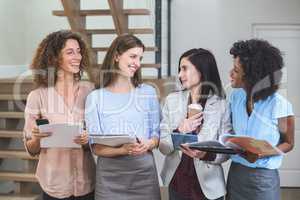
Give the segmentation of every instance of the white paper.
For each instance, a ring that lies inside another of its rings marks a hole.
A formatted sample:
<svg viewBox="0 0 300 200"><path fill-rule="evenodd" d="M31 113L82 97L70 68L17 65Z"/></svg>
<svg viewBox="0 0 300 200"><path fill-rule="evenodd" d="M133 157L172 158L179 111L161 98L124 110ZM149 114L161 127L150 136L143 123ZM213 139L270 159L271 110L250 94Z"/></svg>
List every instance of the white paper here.
<svg viewBox="0 0 300 200"><path fill-rule="evenodd" d="M79 124L68 124L65 123L61 124L50 124L40 125L39 128L40 132L51 132L52 134L51 136L47 137L41 139L41 147L44 148L82 148L80 147L82 146L77 144L73 141L75 137L80 135L82 128Z"/></svg>
<svg viewBox="0 0 300 200"><path fill-rule="evenodd" d="M92 140L93 143L100 144L108 146L115 147L128 143L133 143L137 140L136 139L134 136L126 135L102 135L98 134L100 135L91 135L89 136Z"/></svg>

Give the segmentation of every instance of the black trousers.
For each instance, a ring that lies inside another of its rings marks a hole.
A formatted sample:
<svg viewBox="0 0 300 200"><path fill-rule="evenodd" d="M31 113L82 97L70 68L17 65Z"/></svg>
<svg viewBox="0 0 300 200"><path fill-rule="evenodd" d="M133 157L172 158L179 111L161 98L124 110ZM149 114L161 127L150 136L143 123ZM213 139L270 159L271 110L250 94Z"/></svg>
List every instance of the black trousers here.
<svg viewBox="0 0 300 200"><path fill-rule="evenodd" d="M89 193L83 196L76 196L78 197L72 196L65 198L60 199L58 198L53 197L44 192L43 193L43 200L94 200L94 192Z"/></svg>

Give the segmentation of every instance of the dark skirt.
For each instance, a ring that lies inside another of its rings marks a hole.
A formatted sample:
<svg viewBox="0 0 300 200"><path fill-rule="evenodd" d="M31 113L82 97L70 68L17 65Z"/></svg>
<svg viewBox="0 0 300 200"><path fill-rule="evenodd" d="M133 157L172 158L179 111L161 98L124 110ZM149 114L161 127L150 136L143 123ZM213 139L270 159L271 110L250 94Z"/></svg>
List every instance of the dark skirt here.
<svg viewBox="0 0 300 200"><path fill-rule="evenodd" d="M226 200L280 200L280 181L278 171L277 169L251 168L247 167L237 163L232 162L229 171L227 183L227 195Z"/></svg>
<svg viewBox="0 0 300 200"><path fill-rule="evenodd" d="M139 200L143 199L152 200L160 200L160 192L159 185L156 168L153 155L152 153L148 153L140 156L122 156L114 158L110 158L98 157L96 177L96 183L95 200L115 200L119 199L126 200Z"/></svg>

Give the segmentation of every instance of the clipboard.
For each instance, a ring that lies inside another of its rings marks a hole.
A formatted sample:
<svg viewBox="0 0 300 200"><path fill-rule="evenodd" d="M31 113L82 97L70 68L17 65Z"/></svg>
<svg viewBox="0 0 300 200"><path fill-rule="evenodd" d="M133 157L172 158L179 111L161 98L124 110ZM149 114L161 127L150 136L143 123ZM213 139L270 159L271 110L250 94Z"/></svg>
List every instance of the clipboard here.
<svg viewBox="0 0 300 200"><path fill-rule="evenodd" d="M131 135L125 134L90 134L89 136L91 145L92 144L99 144L114 147L120 146L127 143L135 143L136 141L136 137Z"/></svg>

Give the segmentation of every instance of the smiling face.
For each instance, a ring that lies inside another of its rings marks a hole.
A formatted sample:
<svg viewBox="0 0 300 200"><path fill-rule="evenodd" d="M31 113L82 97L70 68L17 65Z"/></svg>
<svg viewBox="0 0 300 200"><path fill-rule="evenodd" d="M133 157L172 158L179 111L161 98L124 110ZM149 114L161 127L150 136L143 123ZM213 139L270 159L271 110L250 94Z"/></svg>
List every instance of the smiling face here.
<svg viewBox="0 0 300 200"><path fill-rule="evenodd" d="M233 70L232 68L230 72L230 76L231 86L234 88L243 88L245 84L244 83L243 77L244 75L244 71L240 62L240 61L239 57L235 57L233 61Z"/></svg>
<svg viewBox="0 0 300 200"><path fill-rule="evenodd" d="M194 87L200 86L199 85L201 81L201 76L200 72L198 72L195 66L185 57L183 57L180 62L180 65L179 78L181 82L183 87L186 89L191 89Z"/></svg>
<svg viewBox="0 0 300 200"><path fill-rule="evenodd" d="M143 48L139 47L135 47L129 49L120 55L117 55L116 60L117 63L122 75L128 77L132 78L136 72L141 66L141 62L143 55Z"/></svg>
<svg viewBox="0 0 300 200"><path fill-rule="evenodd" d="M61 51L61 57L60 68L65 72L75 74L79 73L80 69L80 64L82 59L81 50L78 41L74 39L68 39L65 44L64 48Z"/></svg>

